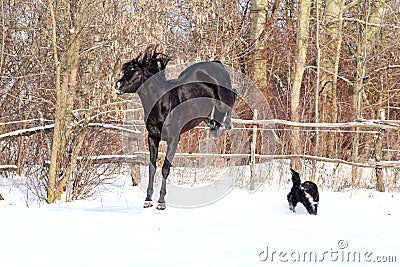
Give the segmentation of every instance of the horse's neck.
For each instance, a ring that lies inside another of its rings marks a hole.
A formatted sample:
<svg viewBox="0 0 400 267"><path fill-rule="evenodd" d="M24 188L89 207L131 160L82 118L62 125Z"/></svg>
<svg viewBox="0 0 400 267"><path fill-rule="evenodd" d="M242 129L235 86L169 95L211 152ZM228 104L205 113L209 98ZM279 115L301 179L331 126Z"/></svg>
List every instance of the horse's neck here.
<svg viewBox="0 0 400 267"><path fill-rule="evenodd" d="M176 87L173 84L166 80L162 80L158 79L150 78L141 86L137 92L141 100L144 109L145 121L146 121L151 111L158 101L163 97L171 90Z"/></svg>

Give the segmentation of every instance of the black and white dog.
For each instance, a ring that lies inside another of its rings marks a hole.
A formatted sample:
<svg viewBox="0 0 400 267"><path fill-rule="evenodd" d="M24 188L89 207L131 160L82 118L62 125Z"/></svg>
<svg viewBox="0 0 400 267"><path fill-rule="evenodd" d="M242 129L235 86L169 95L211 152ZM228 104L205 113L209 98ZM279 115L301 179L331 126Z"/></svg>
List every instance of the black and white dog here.
<svg viewBox="0 0 400 267"><path fill-rule="evenodd" d="M290 192L287 196L287 199L289 203L289 209L293 212L295 212L295 208L298 202L302 203L307 210L309 214L317 215L317 209L319 201L319 195L318 188L316 184L310 181L306 181L302 183L300 177L299 173L292 169L291 168L292 175L292 179L293 185Z"/></svg>

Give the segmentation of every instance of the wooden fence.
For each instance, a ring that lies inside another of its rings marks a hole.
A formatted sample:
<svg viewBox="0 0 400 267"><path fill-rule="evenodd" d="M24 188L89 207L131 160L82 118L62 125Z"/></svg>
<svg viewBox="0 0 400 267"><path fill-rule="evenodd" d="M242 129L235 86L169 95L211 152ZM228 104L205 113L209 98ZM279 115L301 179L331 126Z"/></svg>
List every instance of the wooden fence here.
<svg viewBox="0 0 400 267"><path fill-rule="evenodd" d="M236 129L243 125L252 125L252 127L242 127L248 131L252 131L250 149L249 153L233 154L197 153L176 153L175 158L205 158L210 157L233 158L248 158L249 162L251 173L255 173L255 165L260 159L265 160L288 159L298 158L308 160L350 165L356 167L380 169L385 168L400 168L400 160L388 161L380 160L372 160L361 162L347 161L343 159L325 157L310 155L277 155L275 154L269 155L257 153L257 136L262 130L274 131L273 126L280 126L284 128L298 128L330 131L335 132L339 130L352 129L376 129L375 133L384 135L386 130L391 130L400 131L400 121L390 120L360 120L351 122L337 123L319 123L295 122L283 120L261 120L257 119L257 113L255 110L253 120L231 119ZM119 161L134 162L139 158L147 157L148 151L135 151L128 155L108 155L96 156L91 159L98 161L110 161L115 160ZM135 120L135 131L127 127L116 125L94 123L87 125L90 127L101 127L116 132L123 132L136 138L140 136L144 137L144 134L137 130L136 126L144 126L144 122ZM37 133L42 130L47 131L52 130L53 124L49 124L41 126L12 132L3 134L0 134L0 141L19 136L26 136ZM0 171L11 171L17 168L13 165L0 165ZM165 153L159 153L160 157ZM251 189L254 186L250 185ZM268 129L263 127L269 127ZM383 149L381 145L380 149Z"/></svg>

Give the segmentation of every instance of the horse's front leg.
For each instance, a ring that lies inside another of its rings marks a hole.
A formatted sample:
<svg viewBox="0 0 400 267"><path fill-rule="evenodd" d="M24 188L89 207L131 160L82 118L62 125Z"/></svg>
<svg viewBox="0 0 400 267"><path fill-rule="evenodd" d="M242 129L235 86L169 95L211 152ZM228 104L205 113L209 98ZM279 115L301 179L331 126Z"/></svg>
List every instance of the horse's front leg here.
<svg viewBox="0 0 400 267"><path fill-rule="evenodd" d="M144 208L152 207L152 195L154 191L153 187L154 185L154 178L156 171L156 163L158 155L158 149L160 140L157 138L149 135L148 138L148 142L150 154L149 173L149 178L147 190L147 195L144 204Z"/></svg>
<svg viewBox="0 0 400 267"><path fill-rule="evenodd" d="M179 136L177 136L172 138L168 141L168 145L165 159L162 168L162 176L163 176L159 199L157 207L157 209L162 210L166 208L165 200L166 190L166 184L167 178L170 172L170 170L175 153L176 152L179 140Z"/></svg>

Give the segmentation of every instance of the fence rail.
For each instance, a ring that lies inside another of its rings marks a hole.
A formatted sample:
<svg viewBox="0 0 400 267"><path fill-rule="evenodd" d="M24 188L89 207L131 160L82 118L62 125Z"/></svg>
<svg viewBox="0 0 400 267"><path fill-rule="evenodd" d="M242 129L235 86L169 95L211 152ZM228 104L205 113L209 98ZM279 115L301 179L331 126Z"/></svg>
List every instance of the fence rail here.
<svg viewBox="0 0 400 267"><path fill-rule="evenodd" d="M284 120L260 120L256 119L250 120L232 119L232 122L237 125L245 125L243 124L254 125L246 129L255 133L262 128L258 126L273 126L280 125L301 128L335 129L346 128L373 128L395 130L400 130L400 120L360 120L351 122L333 123L315 123L295 122ZM350 165L354 166L370 168L400 168L400 161L371 161L364 163L354 162L338 159L309 155L264 155L255 153L255 148L248 154L219 154L197 153L175 153L176 157L196 158L201 157L218 157L241 158L250 158L253 165L256 159L272 160L275 159L290 159L297 158ZM0 135L0 140L22 136L26 136L40 132L42 130L52 130L53 124L35 127L27 129L23 129ZM148 151L138 151L130 155L109 155L95 156L90 158L97 161L109 160L113 159L118 160L127 160L131 161L140 156L148 155ZM100 127L137 135L141 133L137 129L133 130L117 125L94 123L90 123L88 127ZM14 164L11 168L10 165L2 165L1 170L6 170L15 169ZM134 125L139 126L144 125L144 121L135 120ZM200 126L197 128L206 128ZM160 152L159 155L165 155Z"/></svg>
<svg viewBox="0 0 400 267"><path fill-rule="evenodd" d="M361 120L352 122L334 123L317 123L295 122L284 120L252 120L232 119L232 122L238 124L254 124L267 126L278 125L290 126L294 127L315 128L324 128L328 129L341 128L380 128L387 129L400 130L400 121L394 120Z"/></svg>
<svg viewBox="0 0 400 267"><path fill-rule="evenodd" d="M343 164L367 168L400 168L400 161L383 161L377 162L371 161L364 163L352 162L340 159L322 157L318 156L306 155L267 155L253 154L256 159L272 160L281 159L289 159L298 158L310 160L314 160L323 162L327 162ZM251 158L251 154L225 154L203 153L176 153L175 156L177 158L211 158L215 157L230 158ZM130 155L110 155L92 156L91 159L96 161L111 160L118 160L131 161L141 157L142 156L148 156L150 152L144 151L138 151ZM159 152L158 155L160 156L164 156L167 154L164 152Z"/></svg>
<svg viewBox="0 0 400 267"><path fill-rule="evenodd" d="M362 128L382 128L387 129L400 130L400 120L359 120L351 122L325 123L301 122L294 122L292 121L275 119L265 120L260 119L256 120L248 120L238 119L232 118L232 123L237 124L247 124L251 125L256 124L260 126L262 125L267 126L279 125L296 127L311 128L323 128L327 129L344 128L353 128L357 127ZM136 126L143 126L145 125L144 121L140 120L133 120L132 123ZM194 128L205 128L207 127L198 126Z"/></svg>

